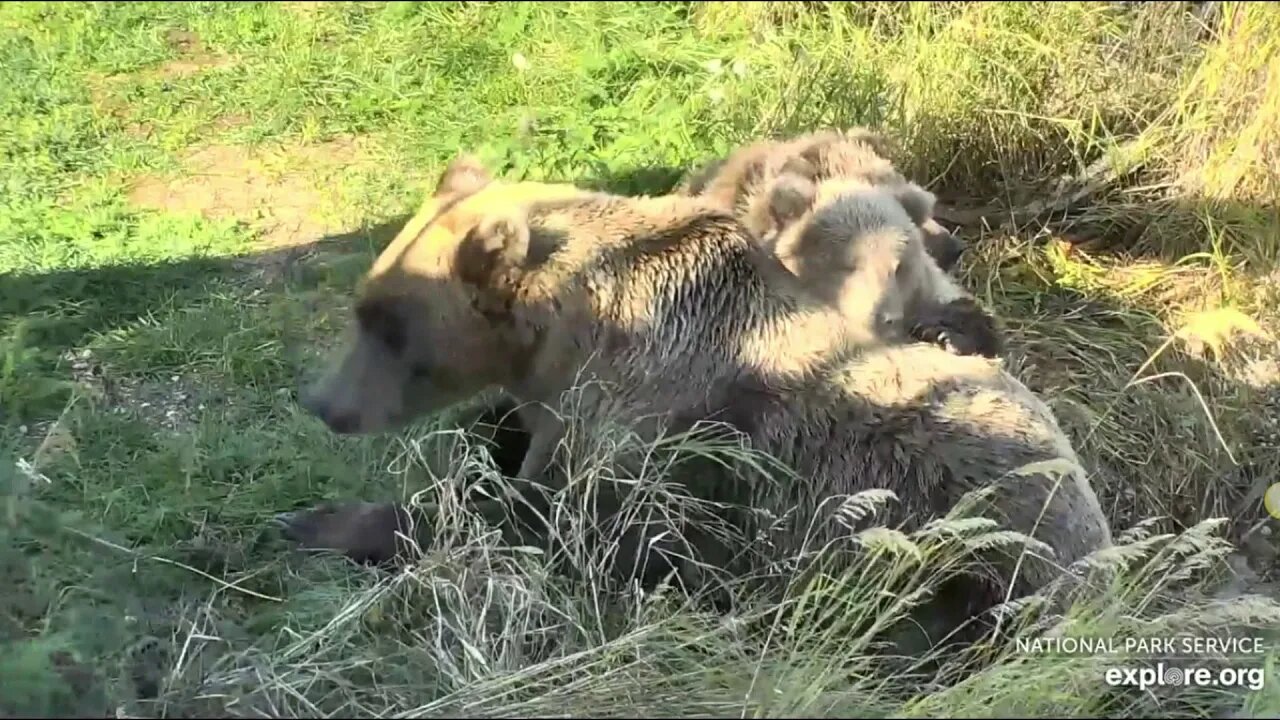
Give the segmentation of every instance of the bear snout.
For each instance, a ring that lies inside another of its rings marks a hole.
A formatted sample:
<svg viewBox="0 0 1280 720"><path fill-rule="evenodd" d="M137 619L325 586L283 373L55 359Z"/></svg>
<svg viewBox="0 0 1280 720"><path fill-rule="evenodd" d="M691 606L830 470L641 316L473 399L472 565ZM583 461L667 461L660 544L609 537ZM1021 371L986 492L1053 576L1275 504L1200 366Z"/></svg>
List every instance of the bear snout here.
<svg viewBox="0 0 1280 720"><path fill-rule="evenodd" d="M301 404L303 408L323 421L329 429L338 434L350 434L358 431L360 426L359 416L357 412L348 409L336 408L334 404L326 400L322 395L312 392L306 392L301 399Z"/></svg>

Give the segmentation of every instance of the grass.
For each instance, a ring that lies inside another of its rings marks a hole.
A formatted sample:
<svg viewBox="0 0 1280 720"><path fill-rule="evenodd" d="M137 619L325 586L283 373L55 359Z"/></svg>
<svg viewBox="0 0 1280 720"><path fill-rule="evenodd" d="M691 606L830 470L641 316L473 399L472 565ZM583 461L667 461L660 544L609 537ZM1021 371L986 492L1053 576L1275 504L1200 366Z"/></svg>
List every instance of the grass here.
<svg viewBox="0 0 1280 720"><path fill-rule="evenodd" d="M1221 3L1210 33L1181 4L1037 3L572 3L19 3L0 6L0 479L5 484L0 607L0 714L162 715L433 714L472 715L1013 715L1279 713L1274 649L1241 665L1269 669L1265 690L1225 696L1211 688L1124 692L1101 681L1114 656L1036 654L992 646L985 657L889 659L874 649L889 619L948 566L952 543L979 542L989 528L971 527L952 538L864 536L882 554L852 583L797 588L790 620L765 605L726 621L677 602L551 574L545 556L499 544L476 519L454 510L449 533L410 571L387 577L328 558L294 558L266 528L270 513L333 498L391 499L461 480L463 468L427 475L448 426L429 423L393 438L337 439L297 408L294 391L340 325L354 280L455 151L471 148L507 177L564 179L625 192L663 192L690 166L760 135L855 123L883 126L900 142L899 165L949 203L997 208L969 227L962 279L1003 318L1011 337L1010 367L1054 408L1080 452L1118 532L1131 530L1130 545L1096 562L1118 572L1104 592L1061 615L1027 612L1028 634L1128 637L1263 632L1280 614L1274 603L1209 587L1226 562L1263 593L1277 554L1275 523L1261 509L1262 490L1280 474L1277 353L1280 159L1280 15L1263 3ZM1059 179L1105 158L1107 179L1083 201L1030 220L1000 210L1057 192ZM835 625L805 625L835 607Z"/></svg>

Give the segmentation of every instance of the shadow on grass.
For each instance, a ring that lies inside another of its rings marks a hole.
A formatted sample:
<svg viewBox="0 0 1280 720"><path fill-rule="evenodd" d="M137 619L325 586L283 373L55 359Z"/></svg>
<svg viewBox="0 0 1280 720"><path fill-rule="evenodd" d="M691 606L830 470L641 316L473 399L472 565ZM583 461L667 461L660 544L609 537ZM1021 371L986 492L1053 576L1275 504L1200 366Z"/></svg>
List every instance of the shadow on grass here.
<svg viewBox="0 0 1280 720"><path fill-rule="evenodd" d="M1214 254L1247 261L1242 271L1255 278L1272 272L1280 261L1280 205L1273 203L1249 203L1201 197L1129 199L1105 192L1070 203L1027 201L1006 208L1002 201L969 200L952 210L942 224L959 232L976 233L982 227L1039 231L1043 235L1052 234L1090 253L1173 264L1195 255ZM982 218L970 207L982 206ZM934 193L945 193L945 189L934 188Z"/></svg>

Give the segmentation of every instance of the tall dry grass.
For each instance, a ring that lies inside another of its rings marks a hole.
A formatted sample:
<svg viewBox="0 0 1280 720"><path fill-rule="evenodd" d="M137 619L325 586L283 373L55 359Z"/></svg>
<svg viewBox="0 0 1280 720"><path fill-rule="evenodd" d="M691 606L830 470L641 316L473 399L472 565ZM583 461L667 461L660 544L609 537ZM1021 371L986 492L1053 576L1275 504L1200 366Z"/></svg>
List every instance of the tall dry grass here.
<svg viewBox="0 0 1280 720"><path fill-rule="evenodd" d="M1128 639L1237 636L1279 640L1280 604L1255 594L1224 599L1208 584L1231 546L1220 537L1221 520L1208 520L1179 534L1157 534L1144 522L1117 536L1117 545L1080 561L1062 583L999 609L1004 635L962 649L944 647L903 632L919 623L911 615L950 576L973 569L970 550L1019 541L995 523L958 512L908 533L878 526L852 534L847 541L862 550L861 560L844 572L812 575L793 583L779 604L729 581L735 609L726 616L668 586L646 593L609 573L627 539L625 525L602 526L592 509L598 495L610 493L607 469L619 455L659 456L684 450L728 462L768 462L734 442L693 436L645 446L626 428L604 424L590 437L569 439L584 464L547 508L556 529L550 542L514 546L486 519L458 499L483 487L488 497L502 481L485 449L463 432L441 426L407 443L395 464L404 472L427 471L435 480L421 495L437 500L439 534L414 552L412 564L354 591L321 584L312 590L330 611L299 622L273 646L240 647L216 636L217 618L195 614L187 636L173 639L189 653L169 677L159 700L185 713L286 716L538 717L737 716L834 717L863 716L1213 716L1244 711L1263 715L1277 711L1275 691L1241 692L1250 688L1114 687L1104 680L1111 667L1237 667L1256 674L1275 663L1275 650L1250 657L1215 650L1192 658L1125 645ZM665 485L668 472L655 463L625 481L641 492L635 512L682 513L685 500L642 490ZM1046 638L1110 639L1116 653L1054 651ZM873 490L845 502L859 517L874 516L890 498Z"/></svg>

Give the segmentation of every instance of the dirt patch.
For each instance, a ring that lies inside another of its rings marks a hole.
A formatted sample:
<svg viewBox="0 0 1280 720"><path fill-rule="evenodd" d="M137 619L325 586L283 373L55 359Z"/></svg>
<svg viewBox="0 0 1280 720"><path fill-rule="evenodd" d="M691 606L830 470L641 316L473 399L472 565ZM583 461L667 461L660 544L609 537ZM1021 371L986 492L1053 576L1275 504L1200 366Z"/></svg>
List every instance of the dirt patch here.
<svg viewBox="0 0 1280 720"><path fill-rule="evenodd" d="M252 119L248 116L237 112L217 117L213 122L212 129L220 133L229 131L249 125Z"/></svg>
<svg viewBox="0 0 1280 720"><path fill-rule="evenodd" d="M197 213L212 219L231 219L243 222L256 230L263 245L269 248L287 248L310 242L342 229L345 218L335 216L330 209L338 205L333 194L337 179L347 168L368 160L367 146L357 138L347 137L312 146L275 145L257 148L228 145L213 145L194 151L183 160L187 173L181 177L145 176L132 185L130 200L138 206L178 213Z"/></svg>
<svg viewBox="0 0 1280 720"><path fill-rule="evenodd" d="M121 88L124 79L131 77L127 75L109 75L95 72L91 72L86 75L86 86L88 90L90 103L100 116L126 120L130 117L129 105L122 95Z"/></svg>
<svg viewBox="0 0 1280 720"><path fill-rule="evenodd" d="M297 1L293 2L285 2L281 3L282 7L290 11L300 15L307 16L318 13L323 8L323 3L319 2L303 1Z"/></svg>
<svg viewBox="0 0 1280 720"><path fill-rule="evenodd" d="M149 72L152 76L166 79L195 75L207 69L230 66L235 59L208 51L199 37L190 31L178 29L171 29L165 33L166 43L177 53L178 57Z"/></svg>

